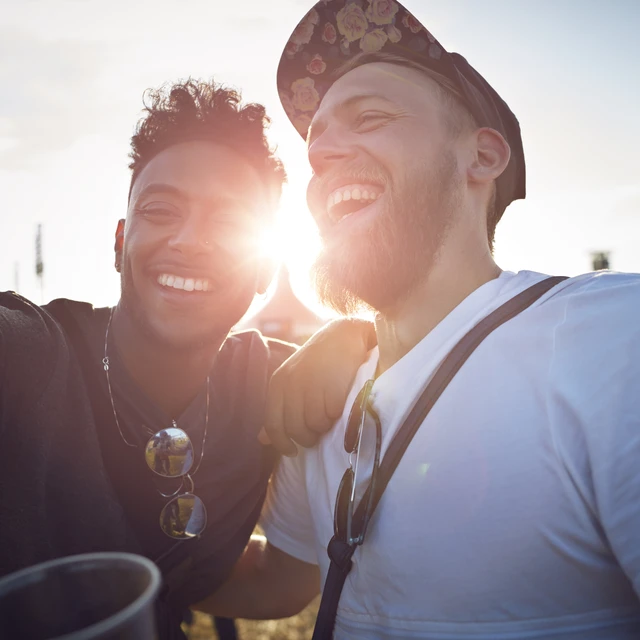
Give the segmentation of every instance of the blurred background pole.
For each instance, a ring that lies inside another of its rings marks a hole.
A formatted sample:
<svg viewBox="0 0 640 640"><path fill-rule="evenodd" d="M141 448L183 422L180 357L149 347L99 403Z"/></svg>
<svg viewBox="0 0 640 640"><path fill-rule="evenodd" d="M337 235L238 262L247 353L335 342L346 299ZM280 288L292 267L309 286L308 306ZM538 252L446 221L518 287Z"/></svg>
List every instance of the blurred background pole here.
<svg viewBox="0 0 640 640"><path fill-rule="evenodd" d="M591 253L592 263L592 269L595 271L606 269L610 269L610 251L595 251Z"/></svg>
<svg viewBox="0 0 640 640"><path fill-rule="evenodd" d="M44 268L42 254L42 224L38 224L36 239L36 274L38 278L40 286L40 303L44 305L44 284L43 280Z"/></svg>
<svg viewBox="0 0 640 640"><path fill-rule="evenodd" d="M15 260L14 265L14 291L19 294L19 262Z"/></svg>

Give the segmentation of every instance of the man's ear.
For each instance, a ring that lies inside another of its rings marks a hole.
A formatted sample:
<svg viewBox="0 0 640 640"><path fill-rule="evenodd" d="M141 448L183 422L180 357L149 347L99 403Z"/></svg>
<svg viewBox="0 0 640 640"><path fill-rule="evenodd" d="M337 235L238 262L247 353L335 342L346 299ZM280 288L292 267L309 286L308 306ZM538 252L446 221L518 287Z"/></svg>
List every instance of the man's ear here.
<svg viewBox="0 0 640 640"><path fill-rule="evenodd" d="M264 256L259 259L256 287L256 293L262 295L266 292L272 281L279 264L278 260Z"/></svg>
<svg viewBox="0 0 640 640"><path fill-rule="evenodd" d="M510 147L500 133L493 129L489 128L480 128L475 133L475 140L476 144L474 161L470 165L467 170L468 177L471 182L478 183L490 183L497 179L503 172L507 166L510 158Z"/></svg>
<svg viewBox="0 0 640 640"><path fill-rule="evenodd" d="M115 236L114 253L115 251L115 268L117 272L121 271L122 264L123 248L124 239L125 221L124 219L120 219L117 224Z"/></svg>

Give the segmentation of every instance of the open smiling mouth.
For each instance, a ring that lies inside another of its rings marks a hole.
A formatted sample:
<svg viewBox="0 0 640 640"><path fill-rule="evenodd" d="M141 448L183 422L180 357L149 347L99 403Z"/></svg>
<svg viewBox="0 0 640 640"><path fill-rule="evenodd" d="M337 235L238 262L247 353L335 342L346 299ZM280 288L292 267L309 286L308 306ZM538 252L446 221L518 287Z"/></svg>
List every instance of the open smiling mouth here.
<svg viewBox="0 0 640 640"><path fill-rule="evenodd" d="M327 198L326 207L327 212L332 222L337 223L354 213L367 207L377 200L384 192L383 188L377 185L369 184L349 184L338 188L331 192Z"/></svg>
<svg viewBox="0 0 640 640"><path fill-rule="evenodd" d="M206 293L213 290L213 284L209 278L198 278L184 277L168 273L162 273L157 276L158 284L166 288L176 290L183 292Z"/></svg>

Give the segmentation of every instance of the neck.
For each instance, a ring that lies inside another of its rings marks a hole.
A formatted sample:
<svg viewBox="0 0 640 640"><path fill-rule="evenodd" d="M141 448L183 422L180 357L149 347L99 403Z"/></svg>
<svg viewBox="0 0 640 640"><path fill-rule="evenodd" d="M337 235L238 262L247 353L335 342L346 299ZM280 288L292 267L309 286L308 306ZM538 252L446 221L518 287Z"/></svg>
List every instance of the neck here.
<svg viewBox="0 0 640 640"><path fill-rule="evenodd" d="M500 275L501 271L487 249L481 256L473 255L466 251L457 252L448 259L442 258L431 268L427 277L406 296L390 307L378 313L375 322L380 355L378 373L385 371L410 351L458 305L469 295L479 287Z"/></svg>
<svg viewBox="0 0 640 640"><path fill-rule="evenodd" d="M197 349L173 349L164 347L139 328L131 319L127 311L119 305L114 310L110 332L110 342L116 345L121 359L128 373L149 398L173 418L181 414L202 389L209 374L214 360L226 336L222 336L206 345L199 345Z"/></svg>

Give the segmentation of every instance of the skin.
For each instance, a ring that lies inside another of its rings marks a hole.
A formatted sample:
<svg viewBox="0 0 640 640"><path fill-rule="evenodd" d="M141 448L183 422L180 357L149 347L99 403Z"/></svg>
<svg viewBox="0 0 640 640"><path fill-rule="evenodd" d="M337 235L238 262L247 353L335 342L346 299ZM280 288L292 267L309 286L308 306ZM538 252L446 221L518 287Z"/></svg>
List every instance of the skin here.
<svg viewBox="0 0 640 640"><path fill-rule="evenodd" d="M425 230L439 239L436 245L431 244L417 271L424 275L376 308L376 330L380 351L380 371L388 368L412 348L473 290L499 275L500 270L492 258L486 232L486 212L494 181L507 166L510 150L500 134L488 128L463 130L454 136L430 80L418 71L387 63L369 63L351 71L335 82L323 99L313 121L308 142L309 157L314 173L308 192L308 203L325 241L326 260L342 261L333 273L348 279L358 296L367 291L366 280L370 265L362 261L362 245L371 238L382 217L405 215L400 194L414 182L432 187L433 195L421 201ZM318 567L295 559L261 539L253 538L227 584L198 607L213 614L241 617L270 618L296 614L319 590ZM326 209L327 195L338 186L368 179L384 186L384 194L370 206L337 223L331 220ZM431 179L441 170L445 156L451 171L439 174L441 181Z"/></svg>
<svg viewBox="0 0 640 640"><path fill-rule="evenodd" d="M244 314L255 294L266 290L273 273L263 268L256 247L266 215L262 208L268 197L260 176L248 162L232 149L209 142L193 141L171 146L154 157L139 174L132 191L126 220L119 222L116 234L116 263L121 273L122 295L113 317L112 334L127 368L148 395L171 415L180 413L201 388L214 358L229 330ZM206 278L212 283L213 291L188 293L161 286L156 280L160 273Z"/></svg>
<svg viewBox="0 0 640 640"><path fill-rule="evenodd" d="M376 331L380 348L380 370L384 371L410 350L463 299L481 285L499 275L500 270L493 260L487 238L486 210L494 181L506 167L510 154L508 146L500 134L489 128L469 129L453 136L432 81L417 70L388 63L370 63L354 69L338 80L326 94L314 118L308 140L309 159L314 173L308 189L308 203L325 241L325 262L343 261L342 269L333 269L339 279L347 269L352 274L347 283L355 294L376 310ZM412 251L411 236L402 237L384 268L392 273L407 255L412 261L394 281L393 294L384 299L375 299L375 286L365 286L372 267L357 254L385 216L404 216L414 198L403 204L401 195L406 189L415 193L420 190L429 192L421 203L419 222L423 251ZM364 166L374 177L383 176L384 194L366 209L336 223L331 221L326 210L326 195ZM442 174L443 157L450 161L450 173ZM447 179L445 184L432 178L438 173Z"/></svg>
<svg viewBox="0 0 640 640"><path fill-rule="evenodd" d="M116 229L115 264L121 275L122 295L114 313L111 335L131 376L153 401L174 417L180 414L202 388L213 360L229 331L246 312L255 294L265 292L273 275L273 264L262 259L257 244L264 225L271 219L264 206L269 200L260 175L245 159L230 148L209 142L195 141L173 145L155 156L141 171L132 189L126 220L120 220ZM310 447L339 417L356 370L365 357L373 334L369 323L349 320L334 322L313 337L282 372L277 371L270 385L262 443L269 443L286 455L296 455L295 441ZM208 294L187 294L165 289L156 282L159 271L209 278L215 286Z"/></svg>

